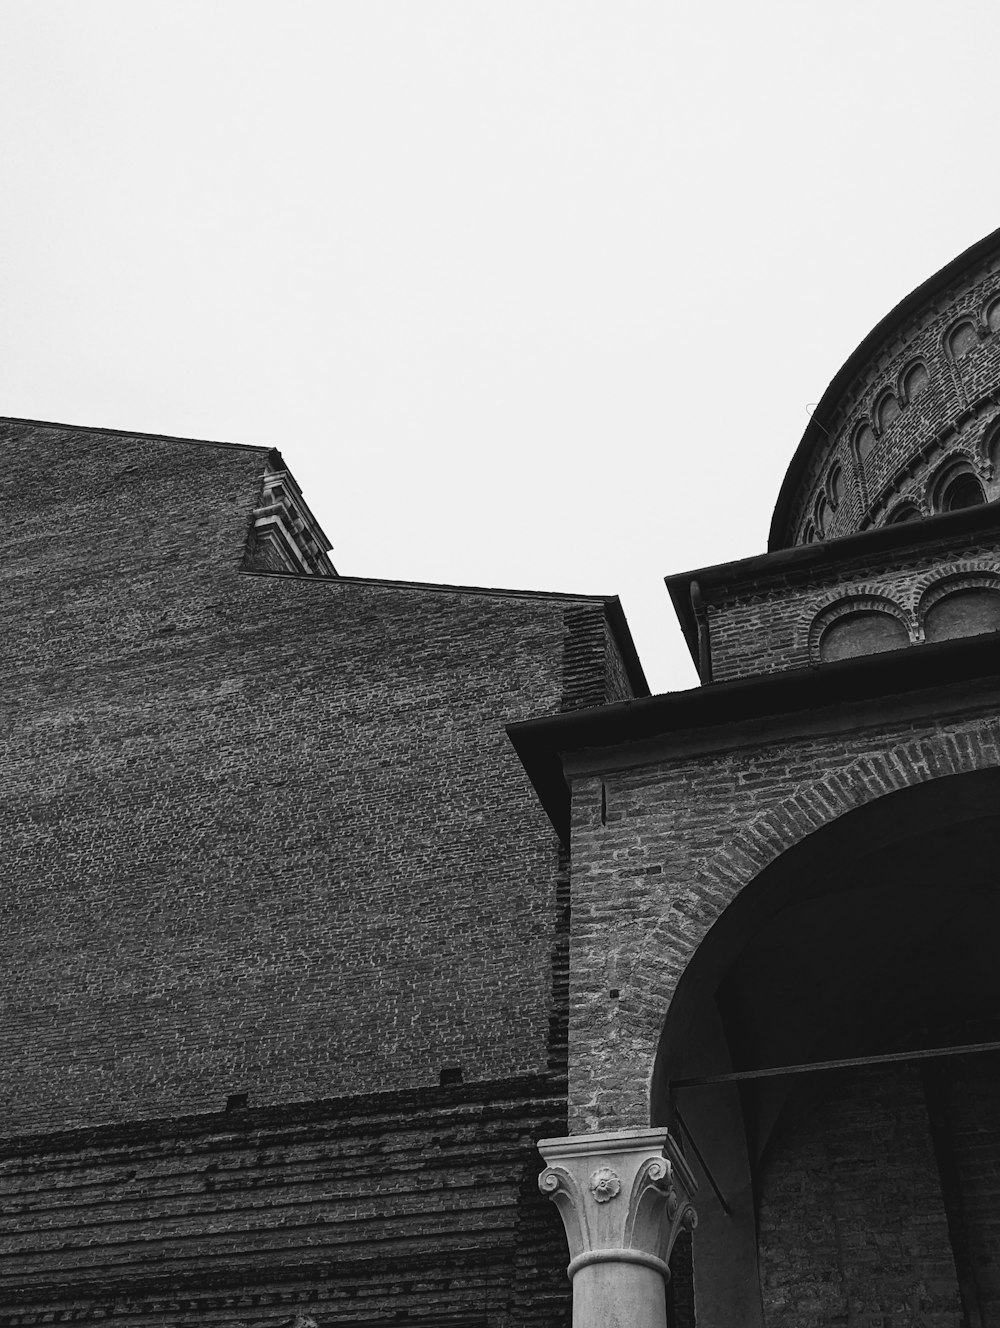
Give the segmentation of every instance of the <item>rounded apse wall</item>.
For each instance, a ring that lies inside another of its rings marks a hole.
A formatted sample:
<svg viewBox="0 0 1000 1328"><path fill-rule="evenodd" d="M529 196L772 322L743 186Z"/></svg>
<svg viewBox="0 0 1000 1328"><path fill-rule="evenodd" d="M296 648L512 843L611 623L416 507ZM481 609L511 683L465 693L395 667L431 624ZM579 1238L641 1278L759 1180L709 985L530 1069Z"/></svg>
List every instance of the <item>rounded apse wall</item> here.
<svg viewBox="0 0 1000 1328"><path fill-rule="evenodd" d="M978 243L910 294L868 335L838 373L815 410L786 475L775 511L770 536L771 550L832 539L887 524L916 519L1000 499L1000 234L999 230Z"/></svg>

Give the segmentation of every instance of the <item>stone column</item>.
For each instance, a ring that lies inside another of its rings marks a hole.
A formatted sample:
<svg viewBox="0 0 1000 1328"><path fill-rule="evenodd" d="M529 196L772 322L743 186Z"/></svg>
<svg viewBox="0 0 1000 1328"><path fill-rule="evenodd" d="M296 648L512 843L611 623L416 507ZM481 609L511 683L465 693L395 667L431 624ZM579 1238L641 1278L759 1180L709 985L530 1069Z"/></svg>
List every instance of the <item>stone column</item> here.
<svg viewBox="0 0 1000 1328"><path fill-rule="evenodd" d="M539 1188L556 1203L565 1226L570 1255L568 1274L573 1284L573 1328L666 1328L665 1284L669 1276L667 1262L680 1227L694 1228L696 1218L691 1199L697 1187L690 1169L665 1129L634 1129L539 1141L538 1147L547 1165L539 1179Z"/></svg>

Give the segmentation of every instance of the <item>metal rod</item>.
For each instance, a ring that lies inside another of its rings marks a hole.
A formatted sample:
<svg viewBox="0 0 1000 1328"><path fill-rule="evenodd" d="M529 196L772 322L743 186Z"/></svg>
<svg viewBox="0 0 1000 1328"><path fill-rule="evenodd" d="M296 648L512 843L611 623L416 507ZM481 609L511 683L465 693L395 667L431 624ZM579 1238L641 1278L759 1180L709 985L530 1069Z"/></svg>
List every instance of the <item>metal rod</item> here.
<svg viewBox="0 0 1000 1328"><path fill-rule="evenodd" d="M674 1115L682 1131L690 1142L693 1151L721 1206L727 1217L732 1217L732 1212L701 1153L695 1140L679 1111L675 1108Z"/></svg>
<svg viewBox="0 0 1000 1328"><path fill-rule="evenodd" d="M816 1072L843 1068L860 1067L935 1059L961 1055L1000 1051L999 1041L898 1053L890 1053L872 1056L851 1058L726 1073L717 1075L672 1081L671 1091L689 1088L719 1085L767 1078Z"/></svg>

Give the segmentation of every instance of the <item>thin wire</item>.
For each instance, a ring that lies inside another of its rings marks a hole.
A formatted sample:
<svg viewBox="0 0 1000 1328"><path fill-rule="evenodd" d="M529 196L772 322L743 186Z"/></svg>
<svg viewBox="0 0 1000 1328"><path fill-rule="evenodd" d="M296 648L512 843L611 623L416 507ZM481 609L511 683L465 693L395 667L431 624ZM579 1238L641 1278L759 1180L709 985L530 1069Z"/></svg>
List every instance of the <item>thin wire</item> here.
<svg viewBox="0 0 1000 1328"><path fill-rule="evenodd" d="M995 1041L960 1046L921 1050L913 1052L892 1053L863 1057L859 1057L727 1073L718 1075L673 1081L672 1090L720 1085L766 1078L817 1072L836 1069L900 1063L1000 1051L1000 1042Z"/></svg>

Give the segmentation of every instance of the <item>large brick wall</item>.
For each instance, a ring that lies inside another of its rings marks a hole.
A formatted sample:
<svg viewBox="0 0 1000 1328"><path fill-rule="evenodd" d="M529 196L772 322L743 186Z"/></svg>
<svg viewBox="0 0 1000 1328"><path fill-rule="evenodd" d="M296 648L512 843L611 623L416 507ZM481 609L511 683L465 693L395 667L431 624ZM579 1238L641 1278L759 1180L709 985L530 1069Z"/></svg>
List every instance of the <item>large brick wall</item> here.
<svg viewBox="0 0 1000 1328"><path fill-rule="evenodd" d="M537 1079L401 1094L361 1095L293 1108L234 1112L0 1140L0 1188L4 1197L0 1228L0 1325L7 1328L56 1322L138 1324L159 1328L287 1326L300 1314L322 1324L367 1325L402 1319L439 1328L553 1328L568 1321L562 1233L537 1191L535 1158L523 1141L564 1127L564 1103Z"/></svg>
<svg viewBox="0 0 1000 1328"><path fill-rule="evenodd" d="M759 1211L761 1288L768 1328L825 1328L838 1324L886 1328L918 1323L929 1328L958 1328L964 1323L955 1266L919 1071L908 1065L828 1075L811 1087L806 1103L762 1173Z"/></svg>
<svg viewBox="0 0 1000 1328"><path fill-rule="evenodd" d="M175 1295L187 1287L193 1323L216 1267L226 1269L228 1295L261 1249L279 1249L282 1215L260 1220L185 1171L205 1172L219 1112L243 1094L251 1114L336 1099L341 1118L373 1094L395 1094L395 1116L370 1135L353 1123L358 1171L341 1191L332 1143L320 1190L300 1199L269 1171L274 1154L254 1153L264 1189L287 1217L329 1266L340 1241L382 1237L361 1210L392 1189L380 1212L451 1211L468 1244L482 1225L482 1261L523 1258L522 1282L540 1260L557 1298L534 1310L498 1268L438 1264L429 1230L409 1248L409 1273L369 1272L365 1301L321 1324L405 1312L472 1314L481 1278L480 1323L555 1323L566 1298L560 1248L516 1235L541 1202L521 1191L535 1136L564 1128L566 873L555 838L504 735L508 720L617 698L628 682L603 599L476 591L244 571L267 451L6 421L2 429L7 548L0 570L6 612L0 834L3 842L0 1135L45 1192L61 1189L60 1157L94 1176L60 1208L70 1228L93 1208L94 1238L61 1234L25 1258L33 1239L9 1228L0 1281L18 1287L20 1323L66 1302L86 1321L94 1260L121 1276L146 1277L149 1253L184 1237ZM126 1180L128 1146L113 1131L156 1121L164 1177L185 1154L169 1203ZM424 1149L423 1134L459 1129L469 1157L461 1182L443 1164L398 1193L382 1173ZM433 1122L438 1084L489 1085L490 1100L510 1099L503 1139L470 1116ZM164 1287L148 1322L183 1322ZM240 1321L278 1322L274 1291ZM469 1174L496 1216L469 1217ZM349 1195L363 1235L343 1235ZM124 1321L147 1322L139 1288ZM176 1121L209 1121L178 1144ZM97 1134L64 1147L57 1139L84 1128ZM482 1288L495 1277L496 1307ZM9 1194L23 1183L7 1168Z"/></svg>

